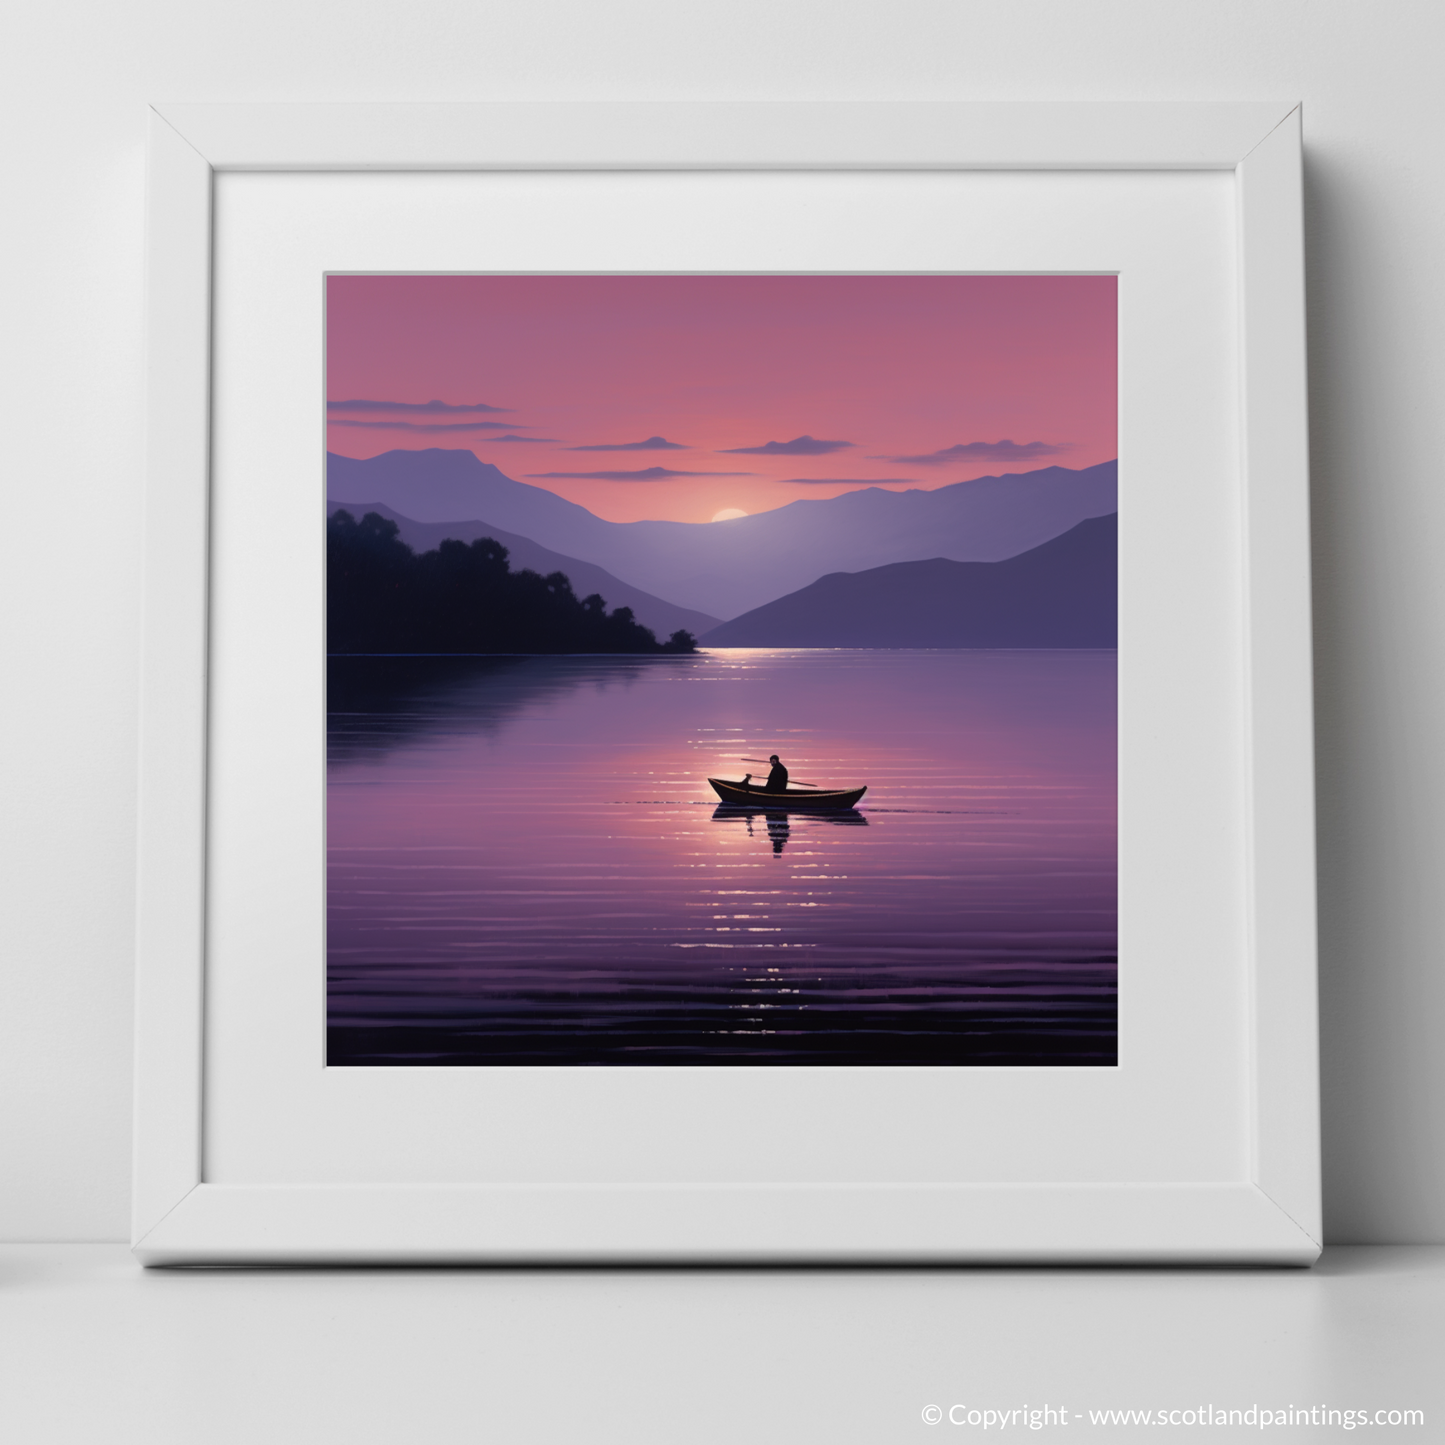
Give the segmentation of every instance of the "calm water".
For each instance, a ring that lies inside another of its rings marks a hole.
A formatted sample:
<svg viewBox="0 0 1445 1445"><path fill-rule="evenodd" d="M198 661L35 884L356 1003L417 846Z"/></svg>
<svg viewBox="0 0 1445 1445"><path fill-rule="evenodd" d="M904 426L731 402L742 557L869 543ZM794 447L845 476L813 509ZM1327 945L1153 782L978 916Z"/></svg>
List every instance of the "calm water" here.
<svg viewBox="0 0 1445 1445"><path fill-rule="evenodd" d="M1115 1062L1115 654L1108 652L730 650L675 658L332 659L329 725L329 1063L334 1064L1111 1064ZM739 760L779 752L797 780L870 788L857 811L831 816L721 809L704 779L767 771Z"/></svg>

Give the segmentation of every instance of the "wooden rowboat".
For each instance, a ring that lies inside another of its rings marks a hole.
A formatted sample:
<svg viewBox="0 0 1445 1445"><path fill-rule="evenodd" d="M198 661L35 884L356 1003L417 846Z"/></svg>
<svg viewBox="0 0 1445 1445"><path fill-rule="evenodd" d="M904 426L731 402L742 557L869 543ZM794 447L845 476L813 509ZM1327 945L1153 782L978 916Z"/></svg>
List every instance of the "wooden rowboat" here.
<svg viewBox="0 0 1445 1445"><path fill-rule="evenodd" d="M709 778L708 782L724 803L755 808L774 808L790 810L813 809L852 809L867 791L866 786L847 790L789 789L785 792L768 792L763 789L738 782Z"/></svg>

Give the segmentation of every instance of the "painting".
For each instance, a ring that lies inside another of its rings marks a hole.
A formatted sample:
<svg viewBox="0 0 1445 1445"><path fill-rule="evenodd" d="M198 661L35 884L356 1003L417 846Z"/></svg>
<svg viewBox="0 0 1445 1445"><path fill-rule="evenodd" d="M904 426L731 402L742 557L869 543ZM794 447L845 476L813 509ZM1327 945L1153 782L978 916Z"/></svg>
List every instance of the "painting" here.
<svg viewBox="0 0 1445 1445"><path fill-rule="evenodd" d="M1117 279L1099 274L337 274L326 277L327 1063L329 1067L1113 1067L1117 1062Z"/></svg>

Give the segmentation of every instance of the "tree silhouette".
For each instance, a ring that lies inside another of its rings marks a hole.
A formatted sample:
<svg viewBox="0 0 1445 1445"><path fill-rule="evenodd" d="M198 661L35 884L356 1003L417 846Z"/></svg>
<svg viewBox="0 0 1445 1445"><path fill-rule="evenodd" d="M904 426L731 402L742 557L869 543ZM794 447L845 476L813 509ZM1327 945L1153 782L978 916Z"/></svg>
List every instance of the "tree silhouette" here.
<svg viewBox="0 0 1445 1445"><path fill-rule="evenodd" d="M329 652L338 653L679 653L695 651L695 638L680 629L664 645L623 606L609 613L600 594L578 599L567 576L559 570L544 577L531 570L511 572L507 548L492 538L443 541L437 549L418 555L400 538L398 524L370 511L359 521L341 509L328 519L327 607Z"/></svg>

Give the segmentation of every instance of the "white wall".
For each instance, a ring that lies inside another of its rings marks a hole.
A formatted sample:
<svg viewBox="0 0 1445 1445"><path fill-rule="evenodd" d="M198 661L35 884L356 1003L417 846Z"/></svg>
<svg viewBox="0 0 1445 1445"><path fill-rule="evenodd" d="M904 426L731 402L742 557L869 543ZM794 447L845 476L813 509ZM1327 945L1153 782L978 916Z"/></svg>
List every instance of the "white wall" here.
<svg viewBox="0 0 1445 1445"><path fill-rule="evenodd" d="M224 7L169 0L58 0L9 7L4 28L0 350L5 543L0 567L5 791L0 917L0 1239L122 1238L127 1227L134 722L142 439L141 243L145 103L152 100L293 100L807 98L1303 99L1306 121L1320 721L1324 1044L1328 1232L1333 1241L1445 1241L1445 972L1439 964L1445 915L1445 582L1441 438L1445 391L1444 9L1432 0L636 0L459 4L444 0L260 0Z"/></svg>

